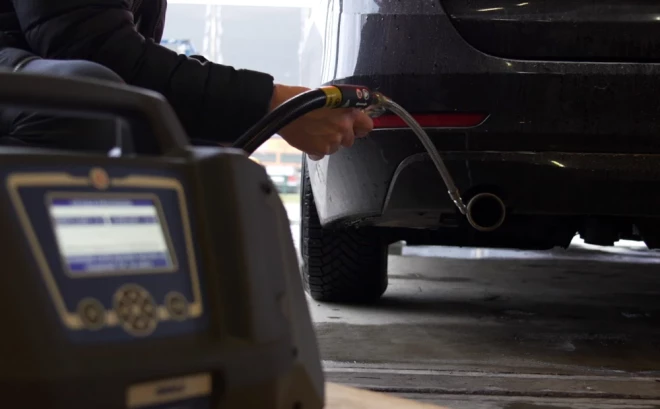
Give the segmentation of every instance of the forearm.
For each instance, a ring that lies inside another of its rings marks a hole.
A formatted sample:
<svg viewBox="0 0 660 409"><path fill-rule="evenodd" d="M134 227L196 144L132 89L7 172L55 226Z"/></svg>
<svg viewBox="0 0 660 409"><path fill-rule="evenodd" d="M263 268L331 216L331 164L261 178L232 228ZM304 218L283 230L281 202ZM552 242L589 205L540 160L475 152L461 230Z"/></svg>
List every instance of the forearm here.
<svg viewBox="0 0 660 409"><path fill-rule="evenodd" d="M98 59L98 62L114 70L130 84L154 90L163 94L169 101L179 116L191 137L206 139L221 142L231 142L267 113L273 96L273 79L270 75L246 70L237 70L231 67L209 62L203 62L177 54L168 49L147 40L141 51L138 47L130 52L143 54L142 63L138 69L113 68L113 62L103 57L112 55L121 50L110 50Z"/></svg>
<svg viewBox="0 0 660 409"><path fill-rule="evenodd" d="M66 59L82 59L97 62L113 70L129 84L153 90L163 94L169 100L189 134L194 137L229 142L236 138L250 126L268 112L273 94L273 79L268 75L201 61L178 54L141 36L135 29L132 18L132 14L121 0L59 0L55 3L51 0L14 0L26 38L33 51L43 58Z"/></svg>

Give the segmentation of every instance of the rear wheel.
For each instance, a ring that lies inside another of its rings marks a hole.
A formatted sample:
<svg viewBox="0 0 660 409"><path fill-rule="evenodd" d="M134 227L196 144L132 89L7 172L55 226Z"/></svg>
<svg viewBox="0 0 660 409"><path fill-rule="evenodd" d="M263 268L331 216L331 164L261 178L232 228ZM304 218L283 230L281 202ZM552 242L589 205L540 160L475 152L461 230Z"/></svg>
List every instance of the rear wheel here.
<svg viewBox="0 0 660 409"><path fill-rule="evenodd" d="M388 285L387 266L388 244L384 242L373 228L350 228L333 230L321 227L312 191L305 158L303 158L301 197L301 249L303 261L302 272L305 288L314 300L330 302L365 302L374 301L381 297Z"/></svg>

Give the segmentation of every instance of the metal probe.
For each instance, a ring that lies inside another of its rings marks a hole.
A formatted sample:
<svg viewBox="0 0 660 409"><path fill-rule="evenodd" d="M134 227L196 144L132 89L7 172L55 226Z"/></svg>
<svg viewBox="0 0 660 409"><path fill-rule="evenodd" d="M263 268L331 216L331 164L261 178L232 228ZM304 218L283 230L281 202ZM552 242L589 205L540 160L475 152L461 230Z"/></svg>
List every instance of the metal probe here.
<svg viewBox="0 0 660 409"><path fill-rule="evenodd" d="M372 117L376 117L383 114L387 110L397 115L405 122L418 138L426 150L448 189L448 194L462 215L467 215L467 207L464 203L457 187L451 175L438 151L428 135L415 119L401 106L386 96L378 92L374 92L373 97L376 101L374 105L365 111Z"/></svg>

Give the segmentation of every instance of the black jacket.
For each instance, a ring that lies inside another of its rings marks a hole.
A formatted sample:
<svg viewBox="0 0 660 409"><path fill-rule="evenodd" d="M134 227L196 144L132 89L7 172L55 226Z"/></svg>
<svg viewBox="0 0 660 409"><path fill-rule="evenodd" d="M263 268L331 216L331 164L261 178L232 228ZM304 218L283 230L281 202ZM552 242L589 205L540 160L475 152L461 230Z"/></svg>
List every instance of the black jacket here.
<svg viewBox="0 0 660 409"><path fill-rule="evenodd" d="M230 142L267 113L273 90L273 78L267 74L233 68L209 62L201 57L186 57L160 45L167 4L167 0L0 0L0 66L13 66L30 52L43 58L56 59L83 59L99 63L111 69L123 78L126 83L160 92L168 99L191 136L222 142Z"/></svg>

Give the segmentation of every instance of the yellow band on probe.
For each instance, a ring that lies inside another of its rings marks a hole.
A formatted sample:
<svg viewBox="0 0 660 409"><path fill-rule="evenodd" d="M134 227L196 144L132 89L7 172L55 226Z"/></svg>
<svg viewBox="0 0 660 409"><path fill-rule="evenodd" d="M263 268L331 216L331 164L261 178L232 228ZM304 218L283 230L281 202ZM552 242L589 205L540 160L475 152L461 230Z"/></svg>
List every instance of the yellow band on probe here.
<svg viewBox="0 0 660 409"><path fill-rule="evenodd" d="M320 88L326 95L326 103L325 108L336 108L340 106L342 101L342 93L340 89L334 86L325 86Z"/></svg>

